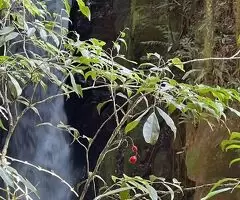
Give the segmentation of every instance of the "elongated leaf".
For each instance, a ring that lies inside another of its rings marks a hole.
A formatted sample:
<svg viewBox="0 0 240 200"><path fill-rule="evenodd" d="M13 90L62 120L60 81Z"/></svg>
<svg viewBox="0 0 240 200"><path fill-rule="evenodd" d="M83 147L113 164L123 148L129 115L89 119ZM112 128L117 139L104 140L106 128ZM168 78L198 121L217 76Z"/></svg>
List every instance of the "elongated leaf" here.
<svg viewBox="0 0 240 200"><path fill-rule="evenodd" d="M86 6L83 0L77 0L77 1L79 8L83 15L85 15L90 21L91 17L91 13L89 7Z"/></svg>
<svg viewBox="0 0 240 200"><path fill-rule="evenodd" d="M50 34L53 40L56 45L57 48L60 44L58 37L53 33Z"/></svg>
<svg viewBox="0 0 240 200"><path fill-rule="evenodd" d="M174 192L172 188L168 185L164 183L163 184L168 190L170 194L171 198L171 200L174 200Z"/></svg>
<svg viewBox="0 0 240 200"><path fill-rule="evenodd" d="M0 120L0 128L6 131L8 130L4 127L4 126L1 119Z"/></svg>
<svg viewBox="0 0 240 200"><path fill-rule="evenodd" d="M232 160L229 165L229 167L230 167L234 164L238 162L240 162L240 158L235 158L237 159Z"/></svg>
<svg viewBox="0 0 240 200"><path fill-rule="evenodd" d="M226 147L226 151L230 150L231 149L240 149L240 145L235 144L231 144L233 145L230 145Z"/></svg>
<svg viewBox="0 0 240 200"><path fill-rule="evenodd" d="M30 107L38 116L41 120L41 117L39 112L37 108L35 107Z"/></svg>
<svg viewBox="0 0 240 200"><path fill-rule="evenodd" d="M77 85L75 81L75 79L72 73L70 72L69 74L72 86L76 94L78 94L78 90Z"/></svg>
<svg viewBox="0 0 240 200"><path fill-rule="evenodd" d="M37 30L33 27L31 28L29 28L27 32L27 36L29 37L33 36L36 31Z"/></svg>
<svg viewBox="0 0 240 200"><path fill-rule="evenodd" d="M124 191L129 190L133 189L131 188L133 187L122 187L124 188L120 188L113 190L112 190L104 194L97 196L99 197L94 198L94 200L98 200L104 198L102 197L106 197L112 195L117 194Z"/></svg>
<svg viewBox="0 0 240 200"><path fill-rule="evenodd" d="M214 184L215 185L211 188L210 192L213 192L214 191L223 184L229 182L227 183L231 182L235 182L237 184L239 181L235 178L225 178L218 181L218 182Z"/></svg>
<svg viewBox="0 0 240 200"><path fill-rule="evenodd" d="M40 29L40 33L39 31L41 38L45 41L47 41L47 33L44 29Z"/></svg>
<svg viewBox="0 0 240 200"><path fill-rule="evenodd" d="M221 143L221 147L223 151L226 150L226 147L233 144L239 144L240 146L240 140L223 140Z"/></svg>
<svg viewBox="0 0 240 200"><path fill-rule="evenodd" d="M142 118L143 117L148 113L149 109L149 108L143 112L138 118L131 122L127 124L127 127L126 125L124 132L125 130L125 134L126 134L132 130L138 125Z"/></svg>
<svg viewBox="0 0 240 200"><path fill-rule="evenodd" d="M20 96L22 93L22 89L19 84L17 80L12 76L9 74L8 75L9 77L16 90L17 96Z"/></svg>
<svg viewBox="0 0 240 200"><path fill-rule="evenodd" d="M122 191L119 193L120 199L121 200L125 200L130 199L130 190L126 190ZM126 183L123 183L121 186L121 188L128 187Z"/></svg>
<svg viewBox="0 0 240 200"><path fill-rule="evenodd" d="M70 13L71 7L68 0L63 0L66 11L68 15L69 17L70 15Z"/></svg>
<svg viewBox="0 0 240 200"><path fill-rule="evenodd" d="M155 144L157 141L159 137L160 132L160 128L159 124L158 119L155 113L153 112L148 118L146 122L144 123L143 130L143 135L146 142L150 144Z"/></svg>
<svg viewBox="0 0 240 200"><path fill-rule="evenodd" d="M12 32L5 37L5 42L7 42L11 40L16 38L19 34L18 32Z"/></svg>
<svg viewBox="0 0 240 200"><path fill-rule="evenodd" d="M4 28L0 30L0 35L6 35L12 32L15 28L10 26L6 27L4 27Z"/></svg>
<svg viewBox="0 0 240 200"><path fill-rule="evenodd" d="M148 194L149 192L147 188L146 189L145 185L142 184L137 182L138 181L136 181L132 179L133 180L128 180L128 183L134 186L136 189L140 190L144 193Z"/></svg>
<svg viewBox="0 0 240 200"><path fill-rule="evenodd" d="M14 185L13 178L9 176L7 172L6 173L6 169L5 171L1 166L0 169L0 176L3 180L7 187L8 186L14 187Z"/></svg>
<svg viewBox="0 0 240 200"><path fill-rule="evenodd" d="M232 132L230 138L230 140L239 139L240 141L240 132Z"/></svg>
<svg viewBox="0 0 240 200"><path fill-rule="evenodd" d="M23 0L24 4L23 4L26 8L33 16L40 15L41 15L41 12L40 11L34 3L30 0Z"/></svg>
<svg viewBox="0 0 240 200"><path fill-rule="evenodd" d="M148 184L146 186L147 190L148 188L149 195L151 199L152 200L158 200L158 196L157 192L153 187Z"/></svg>
<svg viewBox="0 0 240 200"><path fill-rule="evenodd" d="M126 134L132 130L138 125L140 121L139 120L135 120L131 122L127 124L127 125L124 130L125 131L125 135Z"/></svg>
<svg viewBox="0 0 240 200"><path fill-rule="evenodd" d="M240 117L240 112L233 108L229 107L227 108L234 113L239 117Z"/></svg>
<svg viewBox="0 0 240 200"><path fill-rule="evenodd" d="M213 191L207 194L209 195L205 196L207 197L201 198L201 200L205 200L209 199L214 196L221 193L232 190L232 188L227 187L229 188L224 188L217 190Z"/></svg>
<svg viewBox="0 0 240 200"><path fill-rule="evenodd" d="M105 105L110 102L112 102L111 98L110 100L100 103L97 105L97 109L99 116L101 114L101 110L104 106Z"/></svg>
<svg viewBox="0 0 240 200"><path fill-rule="evenodd" d="M177 129L174 122L170 116L161 109L158 107L157 106L157 110L161 117L165 120L166 124L170 127L174 135L174 140L176 137L176 135Z"/></svg>

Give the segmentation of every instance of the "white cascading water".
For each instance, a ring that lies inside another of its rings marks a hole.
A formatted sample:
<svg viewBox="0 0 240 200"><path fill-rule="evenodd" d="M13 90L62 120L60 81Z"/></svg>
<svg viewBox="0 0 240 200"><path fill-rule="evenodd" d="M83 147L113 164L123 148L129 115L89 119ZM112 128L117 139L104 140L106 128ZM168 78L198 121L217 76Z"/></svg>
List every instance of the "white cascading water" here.
<svg viewBox="0 0 240 200"><path fill-rule="evenodd" d="M68 134L53 127L49 126L35 126L42 122L49 122L55 125L59 124L61 122L67 123L66 115L64 109L64 97L62 96L46 102L38 106L37 108L41 117L41 121L34 111L25 114L22 118L12 139L11 144L12 151L17 158L34 164L53 171L69 183L72 184L74 179L73 168L71 158L70 143ZM37 189L41 200L68 200L72 199L72 194L69 188L57 178L22 164L17 164L17 168L20 174L27 178ZM41 88L37 88L34 100L41 100L59 93L59 88L51 83L49 83L46 93ZM64 7L61 0L46 0L47 6L50 13L65 14L62 10ZM24 92L25 97L28 98L32 96L33 88L29 87ZM30 195L33 200L38 199L34 194ZM68 24L66 21L64 25L66 29Z"/></svg>

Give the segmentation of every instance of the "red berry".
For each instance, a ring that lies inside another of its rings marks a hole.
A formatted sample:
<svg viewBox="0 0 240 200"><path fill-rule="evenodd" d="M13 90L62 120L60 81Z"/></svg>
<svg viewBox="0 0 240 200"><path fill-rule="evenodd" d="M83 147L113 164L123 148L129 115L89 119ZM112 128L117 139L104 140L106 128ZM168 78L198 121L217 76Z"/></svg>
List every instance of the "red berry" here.
<svg viewBox="0 0 240 200"><path fill-rule="evenodd" d="M131 156L129 159L129 161L131 164L135 164L137 161L137 156Z"/></svg>
<svg viewBox="0 0 240 200"><path fill-rule="evenodd" d="M134 153L137 153L138 151L138 150L137 146L133 145L132 148L131 148Z"/></svg>

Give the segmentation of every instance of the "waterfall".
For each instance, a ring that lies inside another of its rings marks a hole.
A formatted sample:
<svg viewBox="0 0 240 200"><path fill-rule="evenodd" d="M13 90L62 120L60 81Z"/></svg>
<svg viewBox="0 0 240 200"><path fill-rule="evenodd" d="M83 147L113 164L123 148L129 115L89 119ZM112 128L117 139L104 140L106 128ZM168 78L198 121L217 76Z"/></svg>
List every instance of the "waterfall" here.
<svg viewBox="0 0 240 200"><path fill-rule="evenodd" d="M65 132L50 126L38 126L36 125L42 122L49 122L55 125L59 124L60 122L67 123L67 118L64 109L64 97L59 97L45 102L37 106L41 118L32 111L27 112L21 119L14 135L11 141L10 148L10 154L15 157L24 161L27 161L36 165L55 172L66 181L72 185L74 181L73 166L71 158L70 139L68 133ZM70 200L72 194L70 190L57 178L22 164L16 164L15 166L21 175L27 178L37 189L39 193L40 199L47 200ZM35 93L34 100L41 100L59 93L59 88L55 85L49 82L47 90L45 91L40 87L36 89ZM48 9L50 12L54 12L59 14L62 13L63 4L61 0L52 0L50 1L46 0ZM33 92L33 87L31 86L24 90L24 95L26 98L30 98ZM39 199L35 196L31 195L32 200ZM68 27L66 21L63 26ZM60 73L55 75L61 77Z"/></svg>

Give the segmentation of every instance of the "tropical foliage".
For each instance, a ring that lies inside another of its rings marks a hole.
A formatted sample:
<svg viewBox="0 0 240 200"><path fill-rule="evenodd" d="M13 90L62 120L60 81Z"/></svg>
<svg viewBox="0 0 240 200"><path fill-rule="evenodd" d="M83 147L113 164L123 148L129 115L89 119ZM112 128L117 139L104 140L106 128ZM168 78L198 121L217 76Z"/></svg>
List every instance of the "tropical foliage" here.
<svg viewBox="0 0 240 200"><path fill-rule="evenodd" d="M125 32L122 31L110 50L104 50L104 42L93 38L87 41L81 41L81 36L75 33L75 40L67 37L68 30L63 25L69 22L67 16L70 11L70 4L65 0L66 13L52 15L48 10L46 5L42 1L35 2L28 0L2 0L0 4L1 16L0 44L2 51L0 58L0 128L7 134L1 154L1 160L0 175L4 182L6 187L2 188L10 199L18 198L19 193L30 199L28 190L37 194L37 189L11 166L11 161L21 162L57 177L71 189L74 193L78 195L68 183L52 172L23 161L12 158L7 156L9 143L22 116L31 110L40 116L37 106L42 103L61 96L69 97L72 92L82 96L85 90L108 88L111 97L105 102L99 102L97 109L101 114L101 108L107 103L112 102L114 112L107 120L114 118L116 122L116 127L99 157L95 168L91 173L87 165L88 177L84 184L84 188L79 198L83 200L91 183L95 178L100 179L105 183L99 173L99 169L107 153L117 148L126 141L133 129L137 127L139 123L143 123L143 136L146 142L153 145L157 142L160 132L159 120L164 120L171 130L175 139L177 132L176 124L171 117L172 113L177 112L181 113L181 122L191 122L196 124L203 120L207 121L211 127L209 119L214 118L220 123L224 123L227 118L225 112L229 110L239 116L239 112L230 106L235 102L240 102L240 94L236 90L219 87L213 87L201 84L190 84L175 79L174 70L178 69L183 72L185 78L190 74L184 70L184 63L178 58L164 60L158 53L150 53L146 56L150 62L139 64L130 60L123 53L127 48L125 37ZM175 179L171 183L162 178L151 176L148 181L140 177L130 177L125 174L122 178L112 177L113 185L104 187L95 199L100 199L107 196L111 196L115 199L134 199L147 196L153 200L157 199L162 195L169 195L173 199L176 190L182 192L181 184ZM80 143L85 149L87 155L100 130L91 138L79 134L77 130L64 124L58 124L58 128L67 130L73 136L75 141ZM62 91L57 94L40 100L35 98L36 92L39 88L47 93L49 84L55 85ZM226 150L239 148L239 133L233 133L229 140L223 141L222 148ZM81 12L88 18L91 19L89 9L82 0L77 0ZM81 76L91 84L87 88L75 82L75 76ZM89 142L87 146L79 142L79 137L86 137ZM24 92L29 87L33 88L30 98L26 97ZM118 97L124 99L124 103L119 106L117 102ZM64 83L69 77L71 85ZM20 110L14 108L24 106L24 109ZM45 121L42 125L53 125ZM238 162L239 158L230 163Z"/></svg>

